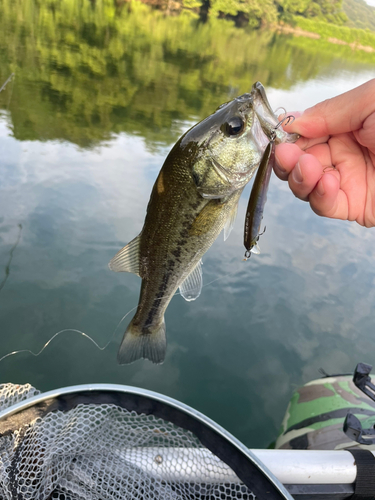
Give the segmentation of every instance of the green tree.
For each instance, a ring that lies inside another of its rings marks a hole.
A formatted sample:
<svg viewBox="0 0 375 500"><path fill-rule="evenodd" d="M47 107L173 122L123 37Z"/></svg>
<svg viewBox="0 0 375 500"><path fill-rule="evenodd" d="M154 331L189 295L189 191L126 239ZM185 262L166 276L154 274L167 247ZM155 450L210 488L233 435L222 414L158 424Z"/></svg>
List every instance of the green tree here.
<svg viewBox="0 0 375 500"><path fill-rule="evenodd" d="M234 18L241 16L246 19L246 20L250 27L256 28L260 26L275 24L277 21L277 9L275 3L271 0L210 0L210 14L214 16L223 16L228 15Z"/></svg>

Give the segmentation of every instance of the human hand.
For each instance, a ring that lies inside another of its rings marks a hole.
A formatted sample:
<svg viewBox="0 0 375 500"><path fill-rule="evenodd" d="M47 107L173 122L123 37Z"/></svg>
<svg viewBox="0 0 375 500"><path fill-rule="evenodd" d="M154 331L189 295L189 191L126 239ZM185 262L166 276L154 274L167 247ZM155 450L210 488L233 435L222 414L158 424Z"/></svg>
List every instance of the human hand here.
<svg viewBox="0 0 375 500"><path fill-rule="evenodd" d="M327 217L353 221L367 227L375 227L375 78L366 83L350 91L320 103L308 109L301 115L295 114L296 118L292 124L284 127L286 131L299 133L301 137L296 144L281 144L276 147L276 160L275 173L281 180L288 180L289 186L296 197L309 202L313 211L319 215Z"/></svg>

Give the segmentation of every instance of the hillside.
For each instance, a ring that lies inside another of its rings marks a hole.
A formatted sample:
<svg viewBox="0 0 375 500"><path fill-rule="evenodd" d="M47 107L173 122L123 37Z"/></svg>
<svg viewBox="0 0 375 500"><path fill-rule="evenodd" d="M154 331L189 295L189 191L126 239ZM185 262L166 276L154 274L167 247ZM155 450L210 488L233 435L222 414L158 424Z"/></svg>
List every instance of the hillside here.
<svg viewBox="0 0 375 500"><path fill-rule="evenodd" d="M370 6L363 0L343 0L342 7L344 11L348 18L346 26L356 28L366 29L367 28L375 32L375 8Z"/></svg>

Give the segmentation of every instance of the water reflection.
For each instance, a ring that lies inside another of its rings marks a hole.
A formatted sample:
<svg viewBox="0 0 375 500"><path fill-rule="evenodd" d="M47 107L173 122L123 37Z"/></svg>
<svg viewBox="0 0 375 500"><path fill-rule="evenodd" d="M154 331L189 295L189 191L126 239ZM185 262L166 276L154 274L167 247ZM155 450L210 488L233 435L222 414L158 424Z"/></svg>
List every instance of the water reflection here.
<svg viewBox="0 0 375 500"><path fill-rule="evenodd" d="M238 94L248 91L254 81L259 80L267 87L286 89L321 75L332 77L344 69L357 72L359 62L374 64L374 55L305 38L294 38L265 31L246 31L237 29L229 22L215 19L203 24L187 15L168 17L137 2L125 3L118 9L111 0L101 0L93 4L87 0L54 2L18 2L3 0L0 5L0 77L2 82L14 71L16 75L10 95L0 94L0 105L9 105L15 136L21 140L41 140L64 139L86 148L110 139L113 134L125 132L144 137L149 148L159 144L169 144L177 140L176 120L204 118L221 103Z"/></svg>
<svg viewBox="0 0 375 500"><path fill-rule="evenodd" d="M162 162L177 137L197 120L259 79L266 86L273 108L300 109L366 81L373 72L368 54L355 54L348 49L266 33L238 31L229 22L200 24L190 18L168 18L134 2L117 11L110 2L48 2L0 2L0 82L14 70L16 77L0 95L0 181L0 269L4 271L20 225L24 228L11 263L11 272L0 294L1 356L16 349L39 350L59 329L76 328L92 336L102 347L110 340L107 350L99 351L85 339L70 332L58 337L37 359L25 354L5 359L0 366L3 381L28 382L43 390L59 386L90 382L113 382L138 385L170 395L206 413L251 446L265 446L274 438L294 386L318 376L318 367L335 372L350 372L357 361L371 362L374 346L372 310L374 302L374 232L352 224L318 218L307 205L294 199L286 185L272 177L265 215L267 230L261 240L262 255L243 262L242 231L249 187L241 201L236 225L225 245L220 236L204 259L204 289L198 301L188 304L180 297L173 298L166 315L169 345L165 364L156 367L145 361L129 366L118 366L114 360L127 321L115 330L122 317L137 304L140 281L135 275L110 273L106 264L116 251L140 232L151 188Z"/></svg>

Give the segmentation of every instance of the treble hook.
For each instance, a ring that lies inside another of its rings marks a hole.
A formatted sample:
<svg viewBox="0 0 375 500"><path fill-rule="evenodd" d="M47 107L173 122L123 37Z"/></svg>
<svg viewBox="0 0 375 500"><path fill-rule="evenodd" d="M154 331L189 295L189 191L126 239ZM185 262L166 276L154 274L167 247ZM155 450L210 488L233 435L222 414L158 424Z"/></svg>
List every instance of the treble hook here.
<svg viewBox="0 0 375 500"><path fill-rule="evenodd" d="M275 130L279 128L285 122L286 122L285 125L287 125L294 122L295 118L295 116L293 115L289 115L285 117L274 127Z"/></svg>
<svg viewBox="0 0 375 500"><path fill-rule="evenodd" d="M281 114L286 115L287 113L287 112L285 108L284 107L280 107L278 108L274 111L274 115L275 115L279 114L277 112L280 110L284 112Z"/></svg>

